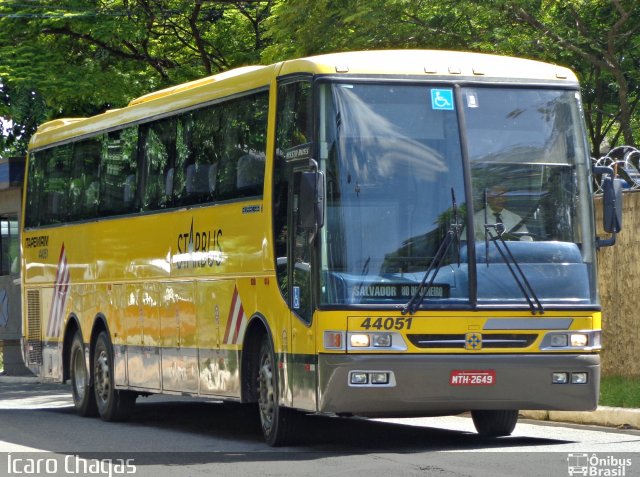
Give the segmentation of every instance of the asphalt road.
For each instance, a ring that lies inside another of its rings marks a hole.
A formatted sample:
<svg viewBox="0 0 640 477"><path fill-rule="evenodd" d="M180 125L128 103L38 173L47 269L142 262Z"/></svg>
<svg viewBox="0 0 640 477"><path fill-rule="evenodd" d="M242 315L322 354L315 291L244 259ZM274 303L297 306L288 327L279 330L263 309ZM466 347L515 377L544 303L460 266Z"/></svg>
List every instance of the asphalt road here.
<svg viewBox="0 0 640 477"><path fill-rule="evenodd" d="M569 475L640 476L640 431L520 420L512 436L498 439L481 438L475 434L471 420L466 416L415 419L371 420L313 416L307 418L303 434L297 446L275 449L264 445L255 411L245 406L172 397L139 398L135 414L129 423L110 423L75 416L67 386L46 384L0 384L0 475L101 475L105 476L134 475L158 477L219 475L242 476L318 475L379 476L565 476Z"/></svg>

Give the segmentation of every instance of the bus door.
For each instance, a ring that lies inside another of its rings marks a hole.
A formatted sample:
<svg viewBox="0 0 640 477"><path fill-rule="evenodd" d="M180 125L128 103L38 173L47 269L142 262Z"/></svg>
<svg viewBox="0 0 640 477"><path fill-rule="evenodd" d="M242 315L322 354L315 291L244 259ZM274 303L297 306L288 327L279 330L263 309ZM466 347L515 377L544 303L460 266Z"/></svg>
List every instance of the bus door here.
<svg viewBox="0 0 640 477"><path fill-rule="evenodd" d="M315 325L313 321L312 284L312 247L308 231L299 226L299 204L301 173L309 170L309 160L311 156L311 84L308 78L287 78L278 85L278 102L276 118L276 154L274 170L274 208L275 240L279 286L290 310L287 329L286 382L284 392L288 404L301 409L316 410L316 348Z"/></svg>
<svg viewBox="0 0 640 477"><path fill-rule="evenodd" d="M315 327L312 322L313 315L312 292L312 255L311 230L300 227L299 213L300 183L302 173L308 170L305 160L305 168L294 168L290 191L291 196L288 202L290 206L290 241L289 248L291 255L288 270L290 289L290 329L291 341L289 361L289 377L294 407L306 409L315 409L316 395L316 346Z"/></svg>

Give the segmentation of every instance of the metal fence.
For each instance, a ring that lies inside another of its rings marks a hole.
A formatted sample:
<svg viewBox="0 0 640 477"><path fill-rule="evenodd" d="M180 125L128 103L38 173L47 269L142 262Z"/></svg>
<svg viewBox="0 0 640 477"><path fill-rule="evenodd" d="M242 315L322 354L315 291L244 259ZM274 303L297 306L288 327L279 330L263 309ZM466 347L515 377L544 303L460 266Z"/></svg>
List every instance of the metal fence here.
<svg viewBox="0 0 640 477"><path fill-rule="evenodd" d="M623 187L627 190L640 190L640 151L634 147L630 146L619 146L612 149L605 155L596 159L592 157L593 165L600 166L612 167L619 178L623 180ZM601 182L601 176L597 174L594 177L594 189L596 194L602 193Z"/></svg>

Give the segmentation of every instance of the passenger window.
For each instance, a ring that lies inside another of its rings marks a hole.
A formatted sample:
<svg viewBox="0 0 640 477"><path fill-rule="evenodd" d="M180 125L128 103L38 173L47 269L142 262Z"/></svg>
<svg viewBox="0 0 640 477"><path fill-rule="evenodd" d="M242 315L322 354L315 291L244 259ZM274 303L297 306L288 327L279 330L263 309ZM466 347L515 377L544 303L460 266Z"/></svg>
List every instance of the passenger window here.
<svg viewBox="0 0 640 477"><path fill-rule="evenodd" d="M67 220L69 205L70 188L69 181L73 174L73 157L71 145L64 145L47 151L43 193L40 198L41 200L41 209L43 212L43 219L40 225L50 225L60 223Z"/></svg>
<svg viewBox="0 0 640 477"><path fill-rule="evenodd" d="M142 198L142 210L148 211L164 208L170 205L173 189L174 166L176 157L176 118L168 118L141 127L142 151L145 170L144 183Z"/></svg>
<svg viewBox="0 0 640 477"><path fill-rule="evenodd" d="M124 214L136 211L137 205L136 193L138 188L138 170L137 159L138 127L132 127L109 133L102 142L102 161L101 168L102 186L99 209L102 216Z"/></svg>
<svg viewBox="0 0 640 477"><path fill-rule="evenodd" d="M68 220L73 221L91 218L97 216L100 188L101 139L102 138L96 138L78 142L72 145L73 155L72 171L68 185L68 191L69 195L68 200Z"/></svg>

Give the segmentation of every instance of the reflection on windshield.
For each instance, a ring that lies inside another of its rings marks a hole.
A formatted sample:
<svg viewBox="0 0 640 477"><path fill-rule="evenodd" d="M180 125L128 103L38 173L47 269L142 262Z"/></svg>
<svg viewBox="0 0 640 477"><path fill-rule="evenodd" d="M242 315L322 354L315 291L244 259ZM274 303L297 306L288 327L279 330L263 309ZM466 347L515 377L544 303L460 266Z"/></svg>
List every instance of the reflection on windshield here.
<svg viewBox="0 0 640 477"><path fill-rule="evenodd" d="M321 85L319 162L326 175L326 220L321 237L321 304L405 304L415 293L452 223L451 191L458 198L459 216L466 221L468 207L473 207L472 221L463 230L461 253L454 247L438 263L437 277L422 304L469 303L469 271L477 273L477 303L507 303L528 305L504 262L486 245L486 225L502 224L509 232L504 238L518 243L510 249L542 302L590 303L594 296L589 194L587 182L587 164L578 102L573 91L484 88L462 89L463 105L449 103L445 108L433 99L454 98L452 89L422 85L338 83ZM473 196L466 199L457 108L462 108L466 119ZM468 240L473 245L477 266L469 266Z"/></svg>
<svg viewBox="0 0 640 477"><path fill-rule="evenodd" d="M497 242L488 240L487 231L497 231L496 224L500 224L509 249L515 250L514 259L521 265L524 276L532 285L533 295L551 301L589 302L594 298L592 245L590 194L586 181L588 158L582 131L578 99L575 92L534 89L479 88L466 90L463 95L472 180L474 213L473 220L478 262L484 260L485 266L478 266L478 303L518 299L516 294L512 295L515 280L503 258L496 253ZM514 241L531 243L513 247ZM552 247L544 246L539 242L552 242Z"/></svg>

